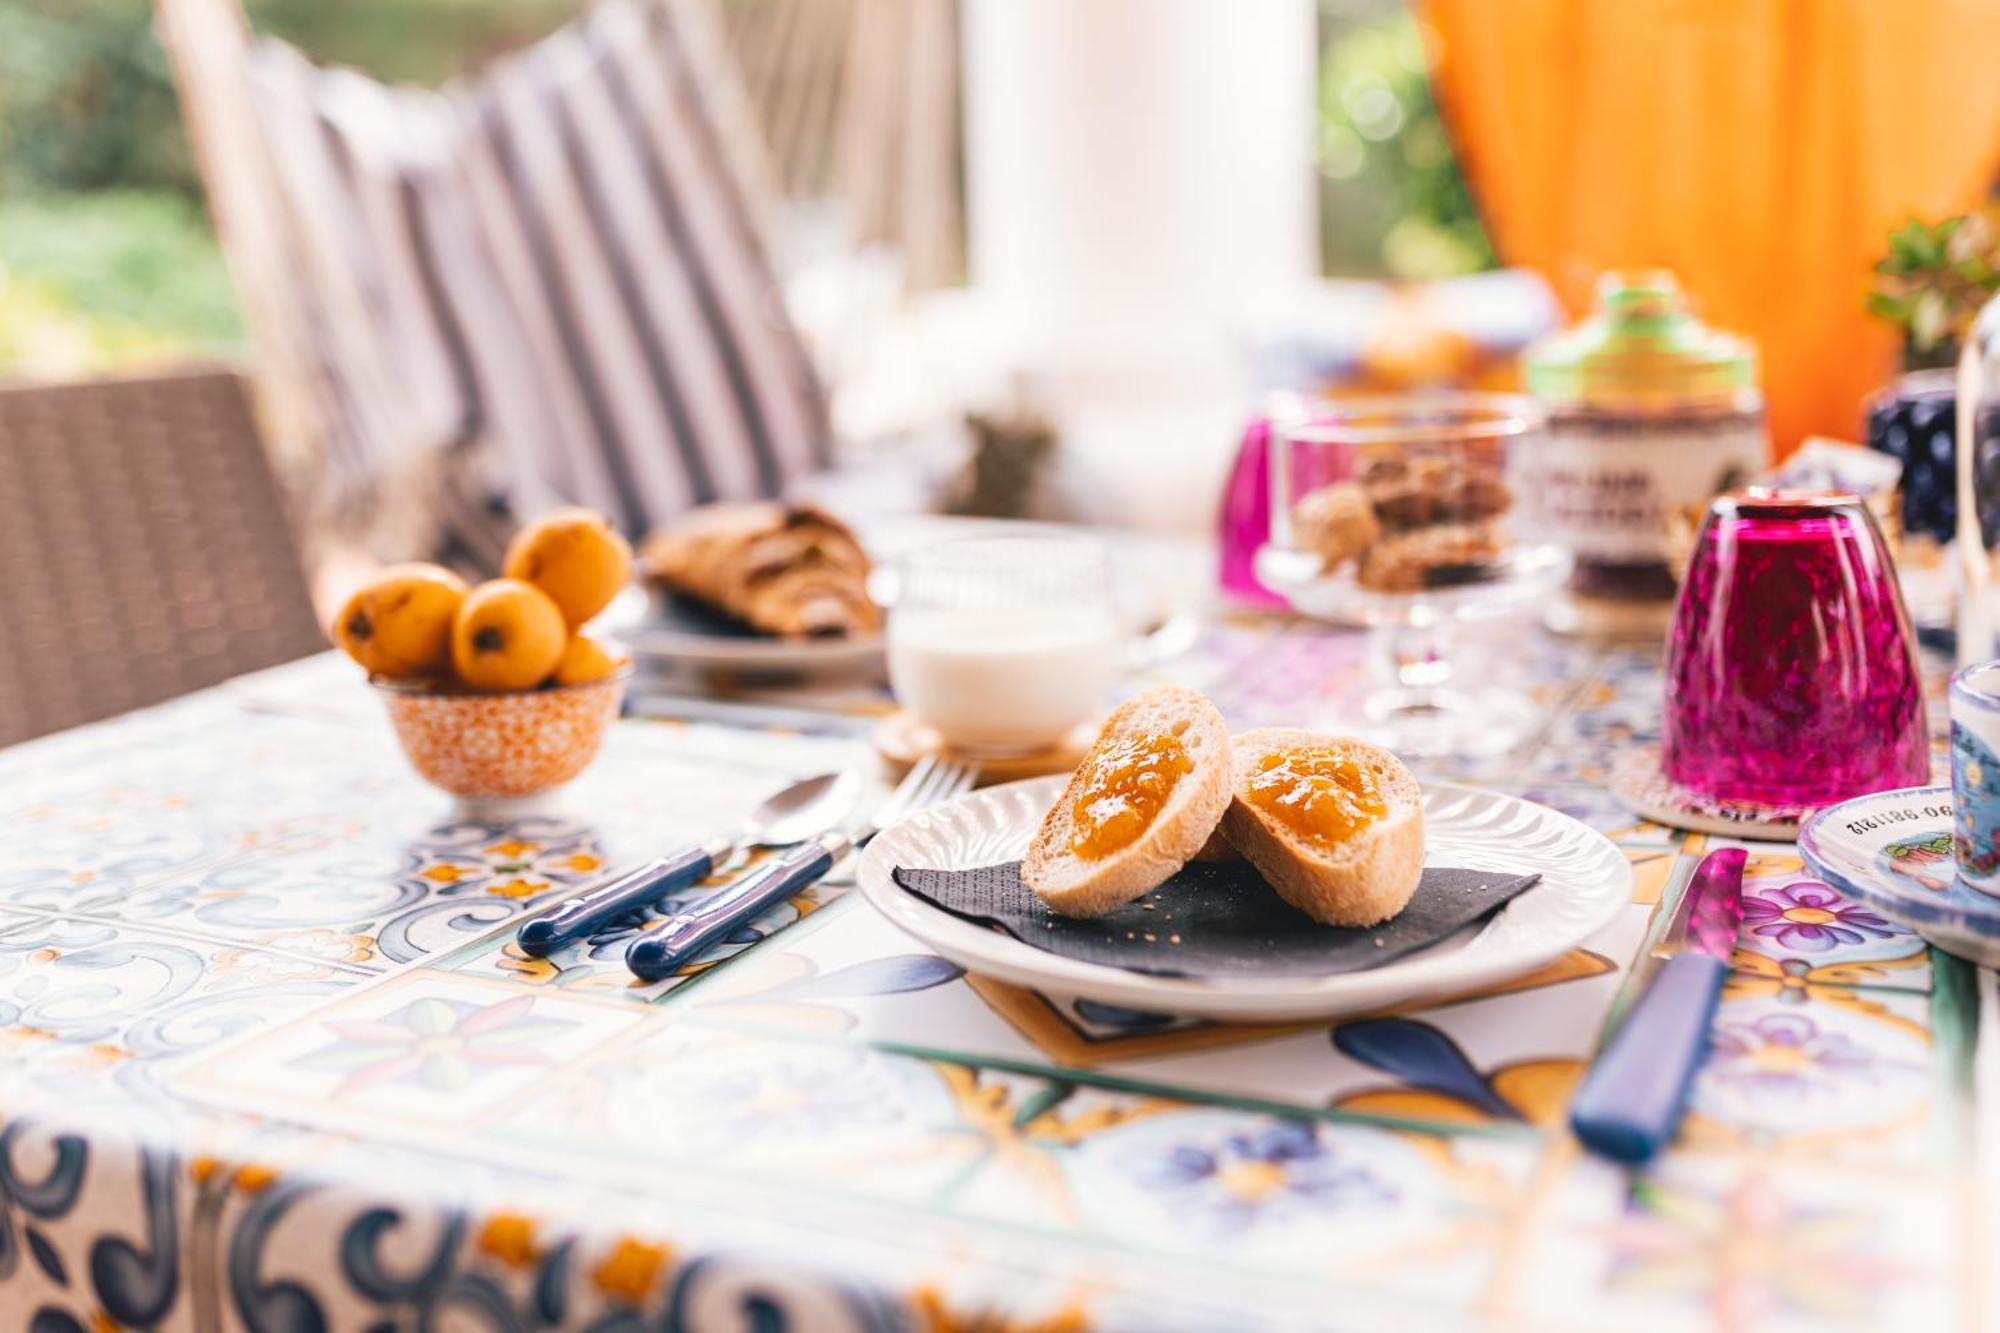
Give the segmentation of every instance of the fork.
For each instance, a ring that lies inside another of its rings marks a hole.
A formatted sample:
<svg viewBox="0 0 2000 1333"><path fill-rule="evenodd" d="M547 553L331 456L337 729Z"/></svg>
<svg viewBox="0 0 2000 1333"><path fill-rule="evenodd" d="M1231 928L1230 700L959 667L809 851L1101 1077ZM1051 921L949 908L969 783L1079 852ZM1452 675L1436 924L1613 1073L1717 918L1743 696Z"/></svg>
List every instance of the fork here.
<svg viewBox="0 0 2000 1333"><path fill-rule="evenodd" d="M821 879L842 857L903 817L969 791L979 775L976 766L928 755L917 762L867 820L820 835L774 857L727 888L705 898L635 937L626 953L627 967L643 981L662 979L749 920Z"/></svg>

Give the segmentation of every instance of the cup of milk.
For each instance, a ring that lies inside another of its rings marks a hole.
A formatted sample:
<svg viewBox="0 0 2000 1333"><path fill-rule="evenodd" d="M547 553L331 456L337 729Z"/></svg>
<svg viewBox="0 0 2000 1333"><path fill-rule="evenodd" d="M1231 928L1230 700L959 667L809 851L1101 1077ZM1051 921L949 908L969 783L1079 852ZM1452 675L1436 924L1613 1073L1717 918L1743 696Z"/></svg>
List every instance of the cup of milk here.
<svg viewBox="0 0 2000 1333"><path fill-rule="evenodd" d="M1123 638L1114 602L1109 556L1102 541L1082 535L1039 534L954 540L911 552L900 564L886 631L891 685L901 705L959 751L1017 756L1050 748L1103 709L1120 668Z"/></svg>

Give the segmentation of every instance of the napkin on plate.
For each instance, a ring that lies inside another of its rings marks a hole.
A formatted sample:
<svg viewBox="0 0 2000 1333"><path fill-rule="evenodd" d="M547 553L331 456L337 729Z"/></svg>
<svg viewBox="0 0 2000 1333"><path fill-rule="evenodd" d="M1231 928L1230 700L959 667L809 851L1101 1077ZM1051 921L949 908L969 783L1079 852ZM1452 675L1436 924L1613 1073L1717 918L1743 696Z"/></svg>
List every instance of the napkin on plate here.
<svg viewBox="0 0 2000 1333"><path fill-rule="evenodd" d="M1021 879L1019 862L959 871L898 868L892 874L899 885L945 911L976 923L996 925L1020 941L1063 957L1145 973L1204 977L1309 976L1365 970L1420 950L1485 917L1536 882L1540 876L1427 867L1409 904L1393 919L1368 929L1322 925L1284 903L1253 868L1241 863L1193 863L1134 902L1097 919L1072 919L1052 913Z"/></svg>

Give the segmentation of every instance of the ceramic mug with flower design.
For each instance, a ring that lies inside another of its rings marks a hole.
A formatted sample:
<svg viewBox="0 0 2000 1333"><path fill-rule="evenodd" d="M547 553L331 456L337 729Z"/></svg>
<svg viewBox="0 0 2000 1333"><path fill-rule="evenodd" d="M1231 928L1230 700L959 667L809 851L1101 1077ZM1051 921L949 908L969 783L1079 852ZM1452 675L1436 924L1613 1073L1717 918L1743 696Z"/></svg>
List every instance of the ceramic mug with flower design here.
<svg viewBox="0 0 2000 1333"><path fill-rule="evenodd" d="M1950 741L1954 816L1953 841L1958 878L1971 888L2000 896L2000 659L1966 666L1953 675L1949 690Z"/></svg>

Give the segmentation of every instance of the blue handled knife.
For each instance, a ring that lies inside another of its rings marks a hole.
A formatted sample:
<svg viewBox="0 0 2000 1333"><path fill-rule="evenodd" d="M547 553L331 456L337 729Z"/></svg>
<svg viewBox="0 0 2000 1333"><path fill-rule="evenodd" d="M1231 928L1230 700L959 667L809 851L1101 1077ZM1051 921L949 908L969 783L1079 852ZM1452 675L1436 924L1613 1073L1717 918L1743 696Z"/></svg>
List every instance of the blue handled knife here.
<svg viewBox="0 0 2000 1333"><path fill-rule="evenodd" d="M526 921L517 932L517 944L529 957L546 957L557 948L585 936L612 921L646 907L699 880L728 858L736 845L733 839L723 838L656 859L595 888L563 900L549 914Z"/></svg>
<svg viewBox="0 0 2000 1333"><path fill-rule="evenodd" d="M1645 1164L1673 1139L1692 1080L1706 1052L1710 1024L1743 917L1742 882L1747 853L1738 848L1711 852L1698 866L1654 954L1665 959L1586 1076L1570 1107L1570 1124L1579 1139L1595 1153L1622 1163Z"/></svg>
<svg viewBox="0 0 2000 1333"><path fill-rule="evenodd" d="M976 767L931 756L915 763L889 797L857 828L830 831L787 848L728 887L687 906L633 939L626 952L627 967L640 980L650 982L669 976L755 917L815 883L846 853L867 843L876 833L910 813L969 791L978 776Z"/></svg>
<svg viewBox="0 0 2000 1333"><path fill-rule="evenodd" d="M751 815L739 834L687 847L558 903L552 910L523 924L517 934L517 946L530 957L544 957L616 920L649 907L708 876L744 843L768 848L787 847L809 840L847 815L858 795L859 780L853 773L824 773L796 781L765 800Z"/></svg>
<svg viewBox="0 0 2000 1333"><path fill-rule="evenodd" d="M725 888L646 930L627 947L626 960L629 970L642 981L654 981L666 977L748 921L818 881L854 844L837 831L782 852Z"/></svg>

